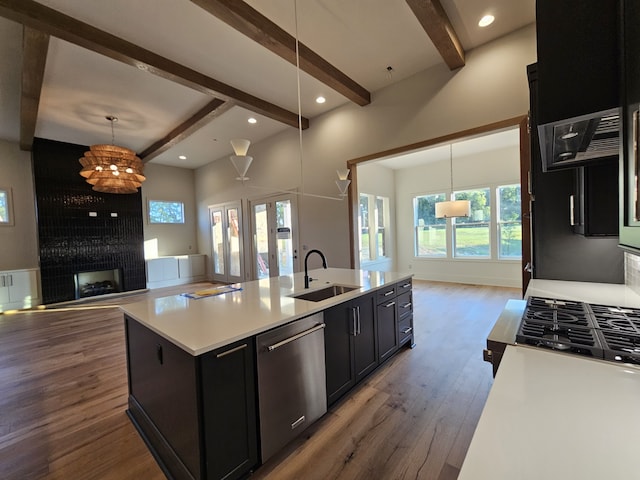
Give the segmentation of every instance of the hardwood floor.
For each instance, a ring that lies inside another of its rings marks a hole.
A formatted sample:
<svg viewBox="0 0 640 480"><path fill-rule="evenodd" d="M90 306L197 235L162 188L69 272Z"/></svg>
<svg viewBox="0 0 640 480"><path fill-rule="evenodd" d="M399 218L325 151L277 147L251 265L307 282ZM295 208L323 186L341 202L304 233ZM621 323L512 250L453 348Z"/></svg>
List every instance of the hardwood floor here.
<svg viewBox="0 0 640 480"><path fill-rule="evenodd" d="M481 360L486 337L508 298L521 298L519 289L414 281L414 323L417 348L404 349L335 406L318 422L253 474L254 479L414 479L455 480L492 383L491 366ZM161 479L165 477L125 414L127 397L126 359L122 313L113 308L34 312L0 316L0 479ZM187 290L183 287L155 290L142 295L158 297ZM140 294L94 304L127 303L141 299ZM188 287L196 291L201 285Z"/></svg>

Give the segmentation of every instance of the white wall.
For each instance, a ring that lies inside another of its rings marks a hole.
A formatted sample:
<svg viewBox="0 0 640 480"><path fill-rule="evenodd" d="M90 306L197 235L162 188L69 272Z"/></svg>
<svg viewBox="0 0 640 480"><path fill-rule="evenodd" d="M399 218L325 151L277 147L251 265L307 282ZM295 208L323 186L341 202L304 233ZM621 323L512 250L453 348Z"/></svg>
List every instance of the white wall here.
<svg viewBox="0 0 640 480"><path fill-rule="evenodd" d="M199 250L196 231L197 219L195 203L194 182L194 170L146 163L144 172L147 179L142 185L143 212L144 218L144 236L145 244L152 242L157 244L157 256L166 256L209 252ZM184 203L185 224L150 224L148 214L148 200L180 201Z"/></svg>
<svg viewBox="0 0 640 480"><path fill-rule="evenodd" d="M357 176L358 182L358 193L370 194L389 198L389 212L390 216L389 223L385 228L387 235L387 242L386 249L388 253L386 258L371 261L361 265L357 256L355 268L361 268L369 270L384 271L396 271L398 263L397 261L396 238L396 189L395 174L394 170L380 165L372 164L366 164L358 167Z"/></svg>
<svg viewBox="0 0 640 480"><path fill-rule="evenodd" d="M415 256L413 197L420 195L448 192L451 187L451 168L448 160L396 171L396 200L398 256L398 268L402 271L411 271L419 279L466 283L521 287L521 264L519 260L505 260L446 258L430 259ZM478 187L518 184L520 180L520 158L519 147L516 146L504 149L479 153L465 157L453 159L453 185L456 191Z"/></svg>
<svg viewBox="0 0 640 480"><path fill-rule="evenodd" d="M337 195L335 170L343 168L350 159L527 114L529 104L526 65L536 61L535 27L531 25L467 53L467 66L452 72L443 64L374 93L370 105L363 107L347 104L312 120L309 128L303 132L302 162L300 158L297 131L290 129L265 141L251 146L250 154L255 158L248 175L251 179L244 187L234 180L236 174L228 159L217 160L197 170L195 179L198 216L198 240L201 252L209 249L210 241L207 205L263 195L278 189L297 188L305 193ZM323 250L331 266L346 267L350 266L348 211L347 203L305 196L301 196L299 206L300 244ZM248 185L258 185L267 188L255 189ZM399 265L399 270L404 271L406 267Z"/></svg>
<svg viewBox="0 0 640 480"><path fill-rule="evenodd" d="M17 143L0 140L0 187L6 187L11 188L13 201L14 225L8 226L0 226L0 270L38 268L38 250L35 206L31 156L30 152L21 151Z"/></svg>

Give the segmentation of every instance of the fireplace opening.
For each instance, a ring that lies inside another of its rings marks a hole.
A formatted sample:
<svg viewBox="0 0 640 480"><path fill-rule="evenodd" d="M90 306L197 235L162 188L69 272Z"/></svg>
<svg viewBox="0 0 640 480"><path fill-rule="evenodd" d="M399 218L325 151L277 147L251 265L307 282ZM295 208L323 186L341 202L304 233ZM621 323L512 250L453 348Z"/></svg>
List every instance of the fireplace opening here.
<svg viewBox="0 0 640 480"><path fill-rule="evenodd" d="M74 275L75 287L75 298L77 299L121 292L121 269L115 269L111 270L107 270L83 272L79 272Z"/></svg>

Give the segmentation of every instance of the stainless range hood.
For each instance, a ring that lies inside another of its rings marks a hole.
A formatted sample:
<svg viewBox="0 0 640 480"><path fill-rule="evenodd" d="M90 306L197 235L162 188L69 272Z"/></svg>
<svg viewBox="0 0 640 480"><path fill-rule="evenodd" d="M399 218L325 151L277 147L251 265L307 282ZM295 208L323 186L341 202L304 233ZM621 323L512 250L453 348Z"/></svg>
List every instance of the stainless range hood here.
<svg viewBox="0 0 640 480"><path fill-rule="evenodd" d="M571 168L618 157L620 153L620 108L615 108L556 122L540 125L538 129L541 150L543 171L548 171L556 169Z"/></svg>

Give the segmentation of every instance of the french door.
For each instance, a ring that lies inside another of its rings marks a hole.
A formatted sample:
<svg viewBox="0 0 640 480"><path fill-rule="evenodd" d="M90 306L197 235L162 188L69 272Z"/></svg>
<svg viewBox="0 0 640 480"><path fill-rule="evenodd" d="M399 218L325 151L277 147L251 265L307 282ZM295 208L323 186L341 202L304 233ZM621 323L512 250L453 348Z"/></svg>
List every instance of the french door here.
<svg viewBox="0 0 640 480"><path fill-rule="evenodd" d="M290 274L299 271L297 213L296 195L286 194L253 200L250 202L252 237L252 268L253 280Z"/></svg>
<svg viewBox="0 0 640 480"><path fill-rule="evenodd" d="M243 268L243 247L242 214L241 202L233 202L209 207L212 241L213 280L221 282L233 283L244 281Z"/></svg>

